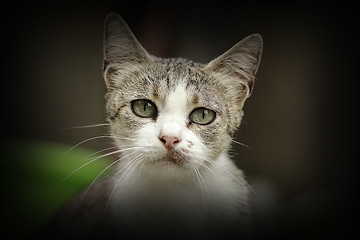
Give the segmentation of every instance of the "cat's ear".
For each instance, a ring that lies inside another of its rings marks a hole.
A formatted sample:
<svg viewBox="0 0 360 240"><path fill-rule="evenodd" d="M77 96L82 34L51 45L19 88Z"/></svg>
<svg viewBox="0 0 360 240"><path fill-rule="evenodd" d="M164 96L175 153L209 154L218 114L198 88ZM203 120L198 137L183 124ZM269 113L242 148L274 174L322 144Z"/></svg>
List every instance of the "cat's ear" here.
<svg viewBox="0 0 360 240"><path fill-rule="evenodd" d="M118 15L114 13L111 13L107 15L105 22L104 37L104 63L103 68L105 80L108 87L115 87L111 84L115 84L111 78L111 74L117 74L118 70L124 69L127 66L145 63L152 60L151 56L147 52L138 41L124 20Z"/></svg>
<svg viewBox="0 0 360 240"><path fill-rule="evenodd" d="M260 61L262 50L263 43L262 38L259 34L252 34L242 40L236 44L226 52L220 56L209 63L205 68L209 70L216 75L226 85L238 88L239 93L245 94L246 97L250 96L254 85L255 75L257 71Z"/></svg>

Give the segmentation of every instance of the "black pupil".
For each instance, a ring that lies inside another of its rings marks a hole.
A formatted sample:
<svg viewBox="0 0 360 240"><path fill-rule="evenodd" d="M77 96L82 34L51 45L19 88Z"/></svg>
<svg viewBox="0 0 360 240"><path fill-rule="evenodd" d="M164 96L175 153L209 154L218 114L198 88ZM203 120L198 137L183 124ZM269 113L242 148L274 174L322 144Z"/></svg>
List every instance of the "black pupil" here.
<svg viewBox="0 0 360 240"><path fill-rule="evenodd" d="M203 120L205 118L205 114L207 114L207 110L203 110L202 115Z"/></svg>
<svg viewBox="0 0 360 240"><path fill-rule="evenodd" d="M146 109L149 105L150 108L150 104L147 102L145 102L144 105L144 111L146 111Z"/></svg>

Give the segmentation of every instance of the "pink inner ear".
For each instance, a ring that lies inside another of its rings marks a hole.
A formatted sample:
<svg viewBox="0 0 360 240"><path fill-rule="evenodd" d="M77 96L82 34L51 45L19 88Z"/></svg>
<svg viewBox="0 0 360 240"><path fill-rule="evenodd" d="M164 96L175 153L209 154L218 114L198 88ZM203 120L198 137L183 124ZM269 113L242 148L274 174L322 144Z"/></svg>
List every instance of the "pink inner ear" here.
<svg viewBox="0 0 360 240"><path fill-rule="evenodd" d="M247 88L244 84L241 83L239 87L240 91L242 92L246 92Z"/></svg>
<svg viewBox="0 0 360 240"><path fill-rule="evenodd" d="M110 76L112 75L117 71L116 68L112 67L110 67L107 72L107 75Z"/></svg>
<svg viewBox="0 0 360 240"><path fill-rule="evenodd" d="M115 88L116 86L116 84L114 80L113 79L113 75L115 75L117 71L117 69L113 67L110 67L106 72L106 77L105 75L106 79L105 79L107 82L108 88Z"/></svg>
<svg viewBox="0 0 360 240"><path fill-rule="evenodd" d="M244 98L245 98L250 94L251 90L251 87L248 94L247 91L248 91L248 87L245 84L241 83L240 83L238 87L239 91L239 96L238 94L237 100L240 101L244 100Z"/></svg>

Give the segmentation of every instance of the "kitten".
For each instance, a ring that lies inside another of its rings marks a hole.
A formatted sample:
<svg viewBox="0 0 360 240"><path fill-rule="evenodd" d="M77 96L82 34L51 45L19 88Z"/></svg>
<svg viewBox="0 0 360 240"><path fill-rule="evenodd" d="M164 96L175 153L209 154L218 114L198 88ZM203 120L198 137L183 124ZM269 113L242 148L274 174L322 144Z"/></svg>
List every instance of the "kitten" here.
<svg viewBox="0 0 360 240"><path fill-rule="evenodd" d="M238 43L225 53L206 65L180 58L172 59L164 59L149 55L136 39L127 25L117 14L108 14L105 22L104 47L104 77L107 88L106 101L106 111L111 132L120 155L116 163L116 168L112 174L91 187L79 205L73 204L64 211L62 217L71 216L61 227L61 233L71 232L70 236L82 237L89 236L111 237L116 235L123 236L127 233L133 236L181 238L190 236L209 237L231 235L235 232L246 233L250 227L249 187L245 181L242 171L237 168L227 155L233 136L240 124L243 114L242 108L245 101L251 94L262 51L262 37L257 34L249 36Z"/></svg>

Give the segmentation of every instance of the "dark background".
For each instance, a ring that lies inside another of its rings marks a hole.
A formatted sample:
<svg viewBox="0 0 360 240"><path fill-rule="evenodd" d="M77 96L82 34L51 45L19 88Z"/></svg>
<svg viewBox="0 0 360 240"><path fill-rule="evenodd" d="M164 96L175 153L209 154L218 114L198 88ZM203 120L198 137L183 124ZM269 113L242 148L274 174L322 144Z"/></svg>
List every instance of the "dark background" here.
<svg viewBox="0 0 360 240"><path fill-rule="evenodd" d="M85 139L107 133L105 128L75 129L64 129L70 127L105 122L104 109L105 85L102 78L102 46L103 22L107 13L116 12L124 18L145 48L152 54L163 57L183 57L205 63L220 55L241 39L252 33L260 33L264 40L264 50L253 94L246 103L244 121L235 139L251 147L233 146L233 159L245 172L264 204L264 210L259 213L259 235L270 236L288 236L292 239L314 236L347 236L355 233L358 222L358 204L355 198L357 187L357 136L356 115L358 98L355 74L358 67L358 55L356 16L356 6L344 1L327 2L317 4L304 2L281 4L218 1L206 2L183 1L176 3L147 3L132 1L107 1L78 4L73 2L53 1L42 3L7 3L1 7L1 43L2 141L13 139L29 139L53 141L73 145ZM108 141L98 140L87 143L87 148L100 149L110 145Z"/></svg>

